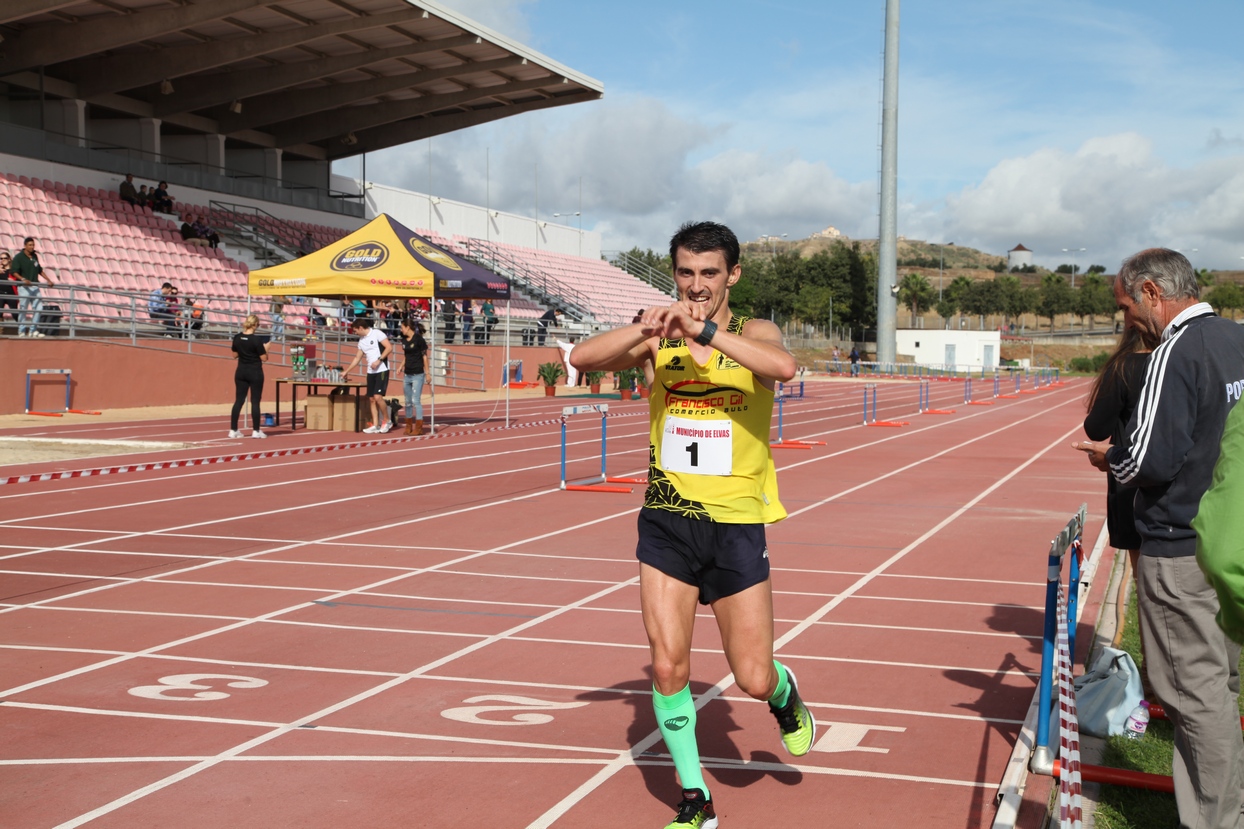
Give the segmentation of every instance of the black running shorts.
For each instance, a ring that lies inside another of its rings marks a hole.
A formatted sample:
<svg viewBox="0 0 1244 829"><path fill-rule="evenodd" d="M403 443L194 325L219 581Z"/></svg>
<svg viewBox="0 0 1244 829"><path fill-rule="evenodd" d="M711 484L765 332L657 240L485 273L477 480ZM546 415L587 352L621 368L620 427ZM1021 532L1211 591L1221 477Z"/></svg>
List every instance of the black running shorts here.
<svg viewBox="0 0 1244 829"><path fill-rule="evenodd" d="M389 374L388 370L380 372L367 374L367 397L379 396L386 395L388 386Z"/></svg>
<svg viewBox="0 0 1244 829"><path fill-rule="evenodd" d="M664 510L645 508L639 512L637 559L684 583L698 587L700 591L699 602L705 605L745 590L768 579L770 572L764 524L730 524L689 518Z"/></svg>

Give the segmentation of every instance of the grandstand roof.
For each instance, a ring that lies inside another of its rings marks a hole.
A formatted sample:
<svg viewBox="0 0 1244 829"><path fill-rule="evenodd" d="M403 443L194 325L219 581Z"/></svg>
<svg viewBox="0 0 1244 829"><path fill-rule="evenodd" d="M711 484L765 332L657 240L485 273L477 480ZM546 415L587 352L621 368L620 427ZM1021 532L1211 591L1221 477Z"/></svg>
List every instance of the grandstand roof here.
<svg viewBox="0 0 1244 829"><path fill-rule="evenodd" d="M95 112L112 112L118 117L155 118L191 133L220 134L249 146L282 148L289 154L328 161L393 146L535 110L597 99L603 95L603 84L428 0L24 0L0 2L0 82L42 90L46 96L86 100Z"/></svg>

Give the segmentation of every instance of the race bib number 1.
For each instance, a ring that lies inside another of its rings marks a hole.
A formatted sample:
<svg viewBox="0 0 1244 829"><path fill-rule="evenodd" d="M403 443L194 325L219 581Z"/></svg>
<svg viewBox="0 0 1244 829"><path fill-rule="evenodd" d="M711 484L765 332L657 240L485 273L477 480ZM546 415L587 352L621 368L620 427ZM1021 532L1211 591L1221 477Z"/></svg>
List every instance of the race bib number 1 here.
<svg viewBox="0 0 1244 829"><path fill-rule="evenodd" d="M728 476L732 474L732 421L727 419L707 420L696 420L667 416L665 424L661 450L661 469L684 474Z"/></svg>

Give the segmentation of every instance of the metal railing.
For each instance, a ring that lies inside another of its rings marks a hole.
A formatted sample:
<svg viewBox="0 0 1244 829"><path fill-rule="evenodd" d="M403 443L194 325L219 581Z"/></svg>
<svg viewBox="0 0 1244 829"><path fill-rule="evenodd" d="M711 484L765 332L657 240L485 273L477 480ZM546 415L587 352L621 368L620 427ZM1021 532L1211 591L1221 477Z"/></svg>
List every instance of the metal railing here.
<svg viewBox="0 0 1244 829"><path fill-rule="evenodd" d="M666 294L677 298L677 290L676 285L671 275L646 263L624 251L604 251L606 261Z"/></svg>
<svg viewBox="0 0 1244 829"><path fill-rule="evenodd" d="M284 303L281 312L274 314L268 297L245 298L183 287L179 299L193 298L203 315L195 319L186 304L179 304L177 315L151 313L151 292L95 288L63 283L43 287L41 294L42 309L35 325L45 337L65 337L233 360L231 341L250 312L260 317L260 332L273 338L270 363L285 366L291 365L285 345L317 343L317 364L328 368L347 365L358 348L348 326L349 317L335 300L292 299ZM478 389L483 381L482 357L462 353L481 344L474 340L462 342L456 325L453 342L448 342L444 321L439 314L436 323L436 345L438 350L448 345L457 349L448 373L463 388ZM510 318L508 327L510 347L539 344L540 321L523 318ZM551 347L553 338L582 337L596 327L574 322L564 326L549 325L544 344ZM15 332L20 312L18 308L4 308L0 314L0 332ZM505 345L507 327L504 313L487 337L489 345ZM390 317L376 322L389 336L397 336L398 319ZM315 306L325 321L316 325L308 315Z"/></svg>
<svg viewBox="0 0 1244 829"><path fill-rule="evenodd" d="M261 208L213 200L209 200L209 209L224 214L224 222L213 220L215 226L229 242L250 251L257 261L266 266L291 261L297 254L286 240L297 238L300 234L297 228ZM273 225L286 233L283 237L270 230Z"/></svg>
<svg viewBox="0 0 1244 829"><path fill-rule="evenodd" d="M520 289L538 303L558 309L575 320L593 321L597 318L591 309L591 303L588 297L494 244L486 240L470 239L466 243L467 256L478 264L493 271L517 284Z"/></svg>
<svg viewBox="0 0 1244 829"><path fill-rule="evenodd" d="M195 160L180 158L164 152L155 158L150 151L113 141L104 142L97 139L0 121L0 152L120 175L131 172L137 177L153 181L166 180L174 187L183 186L359 217L364 216L364 208L359 196L312 185L268 178L259 173L218 166Z"/></svg>

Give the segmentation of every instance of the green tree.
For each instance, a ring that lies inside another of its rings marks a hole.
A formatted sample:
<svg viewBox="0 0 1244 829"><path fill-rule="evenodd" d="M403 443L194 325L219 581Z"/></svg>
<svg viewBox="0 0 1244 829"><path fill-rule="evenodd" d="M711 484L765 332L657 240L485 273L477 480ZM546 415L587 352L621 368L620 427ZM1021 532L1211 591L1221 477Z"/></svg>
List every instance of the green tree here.
<svg viewBox="0 0 1244 829"><path fill-rule="evenodd" d="M998 296L1000 306L999 310L1004 318L1004 323L1009 324L1023 315L1032 311L1033 301L1033 290L1025 288L1017 277L1009 275L1001 275L994 280L995 290Z"/></svg>
<svg viewBox="0 0 1244 829"><path fill-rule="evenodd" d="M1204 298L1216 311L1220 312L1229 310L1231 314L1231 320L1235 319L1236 311L1244 308L1244 290L1237 283L1225 282L1213 287Z"/></svg>
<svg viewBox="0 0 1244 829"><path fill-rule="evenodd" d="M822 326L827 327L832 324L831 314L835 311L832 288L805 282L800 288L794 303L794 310L800 320Z"/></svg>
<svg viewBox="0 0 1244 829"><path fill-rule="evenodd" d="M1050 319L1050 330L1053 331L1056 316L1074 312L1076 307L1073 290L1064 276L1056 273L1047 273L1042 278L1037 304L1037 315Z"/></svg>
<svg viewBox="0 0 1244 829"><path fill-rule="evenodd" d="M1199 286L1203 288L1213 286L1215 283L1215 275L1207 269L1203 268L1196 272Z"/></svg>
<svg viewBox="0 0 1244 829"><path fill-rule="evenodd" d="M644 266L658 271L664 274L672 273L672 264L668 254L661 254L649 249L642 250L637 247L633 248L625 253L622 262L623 268L633 275L643 279Z"/></svg>
<svg viewBox="0 0 1244 829"><path fill-rule="evenodd" d="M932 304L935 292L931 285L924 276L914 273L909 273L900 281L898 298L899 302L908 307L911 313L911 326L916 327L915 317L929 310Z"/></svg>
<svg viewBox="0 0 1244 829"><path fill-rule="evenodd" d="M1094 329L1096 315L1113 315L1116 305L1112 286L1097 272L1086 274L1081 284L1075 291L1075 313L1081 317L1082 327L1085 317L1089 319L1089 330Z"/></svg>
<svg viewBox="0 0 1244 829"><path fill-rule="evenodd" d="M955 313L959 315L966 311L965 303L968 293L972 290L973 280L966 276L961 275L954 278L943 291L943 299L948 301L954 305ZM956 321L955 328L962 328L961 318Z"/></svg>
<svg viewBox="0 0 1244 829"><path fill-rule="evenodd" d="M971 287L966 293L962 301L962 307L965 312L979 318L979 326L983 330L986 316L1001 312L1001 297L995 280L980 280L971 283Z"/></svg>

